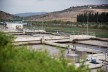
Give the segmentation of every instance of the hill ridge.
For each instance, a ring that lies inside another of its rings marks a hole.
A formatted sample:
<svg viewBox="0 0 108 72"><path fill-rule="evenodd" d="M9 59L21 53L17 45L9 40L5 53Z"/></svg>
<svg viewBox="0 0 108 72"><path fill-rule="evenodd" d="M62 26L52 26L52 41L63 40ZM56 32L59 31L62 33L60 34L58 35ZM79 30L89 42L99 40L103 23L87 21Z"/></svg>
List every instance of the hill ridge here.
<svg viewBox="0 0 108 72"><path fill-rule="evenodd" d="M61 11L59 11L43 14L45 15L37 15L26 17L27 20L36 21L44 21L57 20L67 21L76 22L77 21L76 18L78 14L81 14L85 12L95 12L93 13L100 12L108 12L108 4L103 4L101 5L88 5L80 6L72 7L65 9ZM90 9L91 6L92 9Z"/></svg>

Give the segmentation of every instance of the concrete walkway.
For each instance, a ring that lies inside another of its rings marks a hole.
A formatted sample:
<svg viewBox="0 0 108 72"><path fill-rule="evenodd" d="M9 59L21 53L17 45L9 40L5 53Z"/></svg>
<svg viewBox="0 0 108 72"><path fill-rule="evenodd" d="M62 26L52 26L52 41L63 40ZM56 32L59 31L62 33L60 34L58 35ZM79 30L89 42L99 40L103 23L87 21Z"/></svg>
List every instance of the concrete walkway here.
<svg viewBox="0 0 108 72"><path fill-rule="evenodd" d="M108 47L108 42L101 41L95 40L88 40L84 41L78 41L78 43L91 45L94 45L102 47Z"/></svg>
<svg viewBox="0 0 108 72"><path fill-rule="evenodd" d="M67 48L67 47L72 49L75 50L75 47L74 49L73 45L69 45L65 44L55 43L56 42L68 42L66 41L72 42L73 39L88 39L93 37L95 36L81 35L71 35L70 37L62 36L46 35L44 36L45 35L39 36L34 37L36 36L34 36L26 35L22 35L20 36L16 36L15 42L17 46L18 45L23 44L36 43L40 41L40 43L43 43L49 45L60 47ZM78 51L83 51L95 53L102 53L98 50L97 50L89 48L78 47L76 48Z"/></svg>

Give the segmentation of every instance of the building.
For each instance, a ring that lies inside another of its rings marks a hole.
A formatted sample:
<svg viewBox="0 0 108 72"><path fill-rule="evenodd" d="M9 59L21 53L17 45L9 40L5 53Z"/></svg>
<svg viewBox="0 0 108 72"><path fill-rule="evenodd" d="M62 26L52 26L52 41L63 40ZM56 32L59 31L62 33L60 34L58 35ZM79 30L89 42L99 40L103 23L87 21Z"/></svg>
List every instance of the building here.
<svg viewBox="0 0 108 72"><path fill-rule="evenodd" d="M15 30L19 30L23 29L24 23L18 23L6 22L6 28L9 29Z"/></svg>

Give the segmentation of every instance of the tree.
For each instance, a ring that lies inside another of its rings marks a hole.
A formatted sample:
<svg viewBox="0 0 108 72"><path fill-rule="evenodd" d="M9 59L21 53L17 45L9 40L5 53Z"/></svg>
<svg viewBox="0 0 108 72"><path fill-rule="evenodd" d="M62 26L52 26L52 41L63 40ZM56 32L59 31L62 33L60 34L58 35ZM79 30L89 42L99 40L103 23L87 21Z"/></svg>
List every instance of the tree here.
<svg viewBox="0 0 108 72"><path fill-rule="evenodd" d="M77 22L87 22L87 18L88 18L88 22L104 22L102 23L108 22L108 13L102 12L100 15L97 11L97 13L86 13L77 15Z"/></svg>

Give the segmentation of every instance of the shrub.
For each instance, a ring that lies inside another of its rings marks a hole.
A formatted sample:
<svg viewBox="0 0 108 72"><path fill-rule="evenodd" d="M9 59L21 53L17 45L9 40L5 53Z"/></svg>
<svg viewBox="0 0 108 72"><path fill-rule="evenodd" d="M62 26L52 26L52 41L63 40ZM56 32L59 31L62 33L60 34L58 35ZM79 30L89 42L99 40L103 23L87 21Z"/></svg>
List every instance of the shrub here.
<svg viewBox="0 0 108 72"><path fill-rule="evenodd" d="M64 57L61 56L60 58L56 60L56 59L51 58L47 52L45 51L36 51L30 50L25 47L21 47L15 46L12 44L13 40L12 37L4 33L0 32L0 40L1 38L0 43L0 72L89 72L88 68L84 65L83 64L79 67L77 68L73 65L66 65L68 64Z"/></svg>

